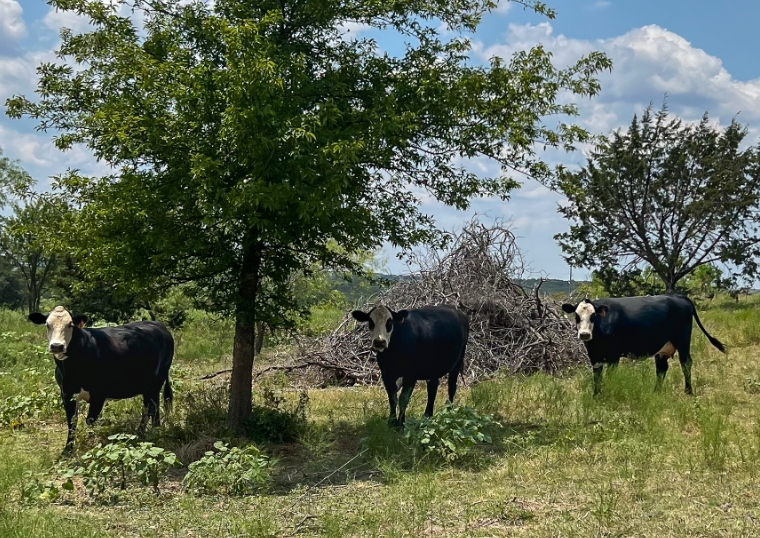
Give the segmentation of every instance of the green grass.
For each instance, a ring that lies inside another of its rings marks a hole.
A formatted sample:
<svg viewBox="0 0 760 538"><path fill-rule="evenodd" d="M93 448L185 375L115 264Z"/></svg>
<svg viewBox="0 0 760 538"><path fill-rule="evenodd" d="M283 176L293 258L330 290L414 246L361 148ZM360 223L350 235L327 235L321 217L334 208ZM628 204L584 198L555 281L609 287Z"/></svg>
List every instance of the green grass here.
<svg viewBox="0 0 760 538"><path fill-rule="evenodd" d="M62 410L54 405L25 420L23 429L0 431L0 536L239 536L262 537L299 536L351 537L452 536L757 536L760 531L760 424L760 303L755 298L738 303L722 300L699 305L699 315L709 331L729 345L729 355L719 354L695 327L693 341L695 397L684 396L679 361L673 360L662 391L654 393L654 361L622 361L620 367L605 374L601 397L591 398L591 370L583 367L560 378L544 375L498 378L461 389L457 399L483 413L494 414L504 427L493 433L493 443L476 449L465 461L448 464L413 460L399 435L386 427L386 396L380 387L309 390L307 407L298 410L299 394L283 376L255 386L257 426L250 437L277 461L273 485L266 494L240 498L192 495L180 488L185 469L169 472L157 495L140 487L117 492L107 502L91 500L78 489L52 504L21 499L25 471L44 473L53 465L66 437ZM225 377L202 381L198 376L224 368L229 363L229 325L196 313L177 335L178 347L175 363L175 413L162 428L148 432L148 440L176 452L185 465L200 458L219 438L237 445L250 440L234 438L224 430ZM44 341L42 332L14 312L0 311L0 399L54 387L52 359L38 352ZM134 433L139 420L140 402L108 402L99 424L89 432L80 421L78 455L116 432ZM425 402L425 386L419 385L412 399L410 416L421 417ZM339 315L325 311L315 318L313 332L326 331ZM446 398L441 390L438 409Z"/></svg>

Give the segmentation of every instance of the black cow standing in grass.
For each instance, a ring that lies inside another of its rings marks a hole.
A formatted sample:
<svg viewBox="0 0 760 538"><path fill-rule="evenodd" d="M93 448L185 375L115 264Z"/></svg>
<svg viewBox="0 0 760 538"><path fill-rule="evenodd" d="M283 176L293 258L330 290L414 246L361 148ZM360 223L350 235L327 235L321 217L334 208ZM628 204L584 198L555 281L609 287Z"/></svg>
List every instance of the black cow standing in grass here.
<svg viewBox="0 0 760 538"><path fill-rule="evenodd" d="M72 452L74 445L77 410L76 398L89 402L87 424L91 425L97 420L107 399L124 399L142 395L145 408L140 426L141 436L145 431L146 422L149 417L154 426L160 426L159 398L162 386L165 410L170 411L173 397L169 374L174 352L174 339L162 322L146 321L99 329L85 329L86 316L73 316L61 306L57 306L48 316L38 313L30 314L29 320L39 325L45 324L47 328L48 348L56 360L55 378L60 388L63 405L67 415L68 433L64 453Z"/></svg>
<svg viewBox="0 0 760 538"><path fill-rule="evenodd" d="M372 350L376 351L383 383L390 399L390 424L403 426L406 409L417 380L426 380L428 397L425 415L431 417L441 376L448 375L448 401L453 402L457 386L457 379L463 368L464 355L469 333L469 321L466 315L451 306L430 306L412 310L395 312L384 306L377 306L368 312L353 311L352 315L357 321L367 323L371 334ZM400 387L402 392L398 399L399 417L396 421L397 394Z"/></svg>
<svg viewBox="0 0 760 538"><path fill-rule="evenodd" d="M660 295L654 296L600 299L593 302L585 299L576 305L562 304L562 310L567 313L575 313L578 336L585 344L594 371L594 396L600 392L602 370L605 363L612 366L617 365L621 356L630 354L639 357L654 356L657 376L656 388L660 387L668 369L668 360L678 352L685 381L685 393L692 394L691 374L692 360L690 353L690 344L692 329L692 316L713 346L725 354L725 345L707 333L698 316L693 302L683 295Z"/></svg>

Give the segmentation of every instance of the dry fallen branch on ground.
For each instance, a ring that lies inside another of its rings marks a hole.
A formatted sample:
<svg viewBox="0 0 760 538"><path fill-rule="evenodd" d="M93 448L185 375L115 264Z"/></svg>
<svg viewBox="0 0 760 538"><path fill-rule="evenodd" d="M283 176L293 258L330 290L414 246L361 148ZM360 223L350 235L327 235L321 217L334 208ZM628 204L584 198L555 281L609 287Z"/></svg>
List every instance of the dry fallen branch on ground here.
<svg viewBox="0 0 760 538"><path fill-rule="evenodd" d="M476 381L501 370L510 373L555 372L587 362L585 350L576 339L571 322L561 312L558 305L548 297L540 298L538 289L527 292L515 282L525 273L524 265L513 234L501 221L489 227L474 219L452 238L451 247L443 252L427 250L416 255L414 261L421 269L413 278L403 279L362 307L366 310L377 304L384 304L396 310L417 308L426 305L451 304L465 312L470 320L470 332L465 361L464 377L467 382ZM338 384L347 385L376 383L379 379L379 370L369 346L367 327L357 326L348 312L339 326L326 337L315 339L300 339L297 357L286 364L271 365L263 371L281 370L300 373L319 385Z"/></svg>

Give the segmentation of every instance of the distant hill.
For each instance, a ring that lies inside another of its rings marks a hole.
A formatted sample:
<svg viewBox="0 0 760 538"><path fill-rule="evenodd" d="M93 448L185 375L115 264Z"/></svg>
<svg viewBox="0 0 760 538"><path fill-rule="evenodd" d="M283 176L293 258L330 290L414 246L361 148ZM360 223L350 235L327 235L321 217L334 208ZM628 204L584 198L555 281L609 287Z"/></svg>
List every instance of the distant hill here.
<svg viewBox="0 0 760 538"><path fill-rule="evenodd" d="M350 280L346 280L336 275L329 277L333 289L343 293L349 302L353 303L359 300L364 300L390 287L394 282L414 278L410 275L377 274L373 283L364 278L355 277ZM543 295L562 294L566 295L575 290L578 286L588 283L583 281L573 281L571 287L568 281L556 279L548 279L541 286L539 292ZM531 292L540 281L539 279L523 279L515 282L527 292Z"/></svg>
<svg viewBox="0 0 760 538"><path fill-rule="evenodd" d="M568 281L556 279L548 279L540 286L540 293L544 295L561 294L568 295L577 289L580 285L589 284L589 282L583 281L577 281L573 280L571 284ZM536 287L540 281L539 279L523 279L516 282L527 291L530 291Z"/></svg>

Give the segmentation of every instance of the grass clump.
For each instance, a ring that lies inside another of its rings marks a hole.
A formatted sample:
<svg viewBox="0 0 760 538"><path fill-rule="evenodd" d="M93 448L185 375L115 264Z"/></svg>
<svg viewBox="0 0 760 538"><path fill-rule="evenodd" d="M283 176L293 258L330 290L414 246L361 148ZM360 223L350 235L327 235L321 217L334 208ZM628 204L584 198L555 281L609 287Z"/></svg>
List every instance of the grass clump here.
<svg viewBox="0 0 760 538"><path fill-rule="evenodd" d="M277 460L271 460L256 447L252 445L243 448L237 447L230 448L226 443L219 441L214 444L215 451L207 451L204 457L190 464L188 473L183 480L183 486L189 491L206 495L220 494L234 496L251 495L266 490L272 481L272 470Z"/></svg>

